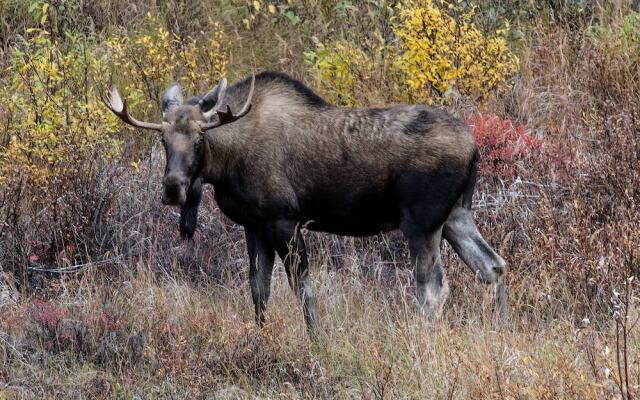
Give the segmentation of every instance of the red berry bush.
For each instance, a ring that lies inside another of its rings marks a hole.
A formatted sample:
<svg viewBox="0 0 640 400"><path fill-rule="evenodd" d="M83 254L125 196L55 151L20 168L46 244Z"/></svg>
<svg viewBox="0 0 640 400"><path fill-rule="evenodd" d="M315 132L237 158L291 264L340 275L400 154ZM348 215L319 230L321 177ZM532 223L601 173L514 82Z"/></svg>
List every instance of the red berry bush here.
<svg viewBox="0 0 640 400"><path fill-rule="evenodd" d="M478 113L468 118L467 122L479 146L481 157L479 169L481 175L501 179L511 179L521 175L525 171L524 162L539 155L542 145L542 141L528 134L524 125L506 118L502 118L494 114L488 114Z"/></svg>

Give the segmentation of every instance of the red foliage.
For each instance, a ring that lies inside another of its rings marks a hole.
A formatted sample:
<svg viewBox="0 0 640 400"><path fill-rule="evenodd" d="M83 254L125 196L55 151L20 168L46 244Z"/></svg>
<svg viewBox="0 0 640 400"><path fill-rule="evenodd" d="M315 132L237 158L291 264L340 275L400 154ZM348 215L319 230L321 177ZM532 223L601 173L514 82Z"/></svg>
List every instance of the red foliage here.
<svg viewBox="0 0 640 400"><path fill-rule="evenodd" d="M48 260L50 251L50 246L44 243L36 241L32 241L31 243L33 254L28 257L28 261L32 263L39 262L43 260Z"/></svg>
<svg viewBox="0 0 640 400"><path fill-rule="evenodd" d="M467 119L469 125L479 147L481 155L480 174L509 180L519 174L517 162L535 156L542 146L542 141L527 134L525 126L509 119L503 119L494 114L483 114L479 113Z"/></svg>
<svg viewBox="0 0 640 400"><path fill-rule="evenodd" d="M21 314L16 306L8 305L0 306L0 329L6 332L10 331L17 327L19 322L21 318Z"/></svg>
<svg viewBox="0 0 640 400"><path fill-rule="evenodd" d="M57 326L62 320L68 317L68 311L65 309L44 300L36 299L33 307L31 310L31 316L33 320L47 329L51 332L55 332Z"/></svg>
<svg viewBox="0 0 640 400"><path fill-rule="evenodd" d="M34 331L45 349L59 351L67 349L77 350L80 342L78 327L74 320L70 319L70 310L53 303L39 299L35 299L31 305L29 314L32 320L41 328Z"/></svg>
<svg viewBox="0 0 640 400"><path fill-rule="evenodd" d="M104 311L96 315L92 315L87 318L88 322L93 326L98 327L99 331L104 333L109 332L116 331L119 327L119 323L118 319L114 316L104 312Z"/></svg>

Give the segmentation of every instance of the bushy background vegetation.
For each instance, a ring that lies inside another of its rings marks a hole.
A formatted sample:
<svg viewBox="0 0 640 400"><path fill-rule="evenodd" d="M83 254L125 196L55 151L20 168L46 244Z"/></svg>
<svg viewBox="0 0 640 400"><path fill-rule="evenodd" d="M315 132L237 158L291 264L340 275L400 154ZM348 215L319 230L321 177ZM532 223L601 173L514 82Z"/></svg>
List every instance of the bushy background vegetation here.
<svg viewBox="0 0 640 400"><path fill-rule="evenodd" d="M425 0L152 1L4 0L0 10L0 398L83 397L346 398L638 398L640 366L637 301L640 233L640 12L637 2L490 0L467 1ZM159 120L159 94L170 82L179 81L190 94L205 92L224 75L233 81L265 69L284 71L310 85L335 104L372 107L401 102L441 104L468 122L482 151L481 176L473 206L481 230L509 263L510 319L503 327L492 324L492 290L479 284L446 245L444 253L452 290L443 320L431 328L416 312L407 249L398 233L358 239L308 233L324 333L315 341L308 341L298 308L277 266L267 330L255 328L246 277L247 264L242 231L221 215L208 191L194 242L179 241L176 210L160 206L158 191L164 155L155 136L123 126L101 103L100 94L114 81L130 101L132 112L141 119Z"/></svg>

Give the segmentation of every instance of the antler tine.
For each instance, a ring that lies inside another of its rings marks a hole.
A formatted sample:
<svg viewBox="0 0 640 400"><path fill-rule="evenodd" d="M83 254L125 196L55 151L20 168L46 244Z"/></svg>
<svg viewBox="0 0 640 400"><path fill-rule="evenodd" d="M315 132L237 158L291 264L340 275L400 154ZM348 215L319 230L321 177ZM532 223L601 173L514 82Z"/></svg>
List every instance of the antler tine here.
<svg viewBox="0 0 640 400"><path fill-rule="evenodd" d="M110 89L102 100L110 110L124 122L128 124L139 128L160 131L163 125L159 124L139 121L132 117L128 112L127 100L123 100L119 93L119 92L115 85L112 85Z"/></svg>
<svg viewBox="0 0 640 400"><path fill-rule="evenodd" d="M252 105L251 104L252 98L254 93L255 81L255 74L253 74L249 93L246 101L243 107L236 117L239 118L247 114L250 110Z"/></svg>
<svg viewBox="0 0 640 400"><path fill-rule="evenodd" d="M254 92L255 82L255 73L252 77L251 85L247 99L243 107L238 114L234 115L230 108L228 104L225 111L217 110L216 113L218 117L217 121L206 123L201 124L202 131L209 130L235 121L246 115L251 109L252 105L251 103Z"/></svg>

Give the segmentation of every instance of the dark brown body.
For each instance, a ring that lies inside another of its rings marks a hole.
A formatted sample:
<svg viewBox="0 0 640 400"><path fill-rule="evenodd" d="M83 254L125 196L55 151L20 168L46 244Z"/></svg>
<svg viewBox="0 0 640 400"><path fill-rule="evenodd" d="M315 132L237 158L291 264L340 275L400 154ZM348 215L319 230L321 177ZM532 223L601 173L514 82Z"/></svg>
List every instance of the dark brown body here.
<svg viewBox="0 0 640 400"><path fill-rule="evenodd" d="M214 185L216 198L222 211L236 222L245 226L258 226L272 219L285 218L308 224L309 229L347 235L368 235L399 228L403 222L406 229L430 232L442 224L467 185L476 152L476 146L465 125L448 114L422 106L399 106L382 109L350 109L330 106L305 92L300 92L281 75L258 75L252 111L243 119L210 132L206 136L209 144L212 168L203 168L203 180ZM246 84L241 83L228 91L227 98L237 98L239 104L246 96ZM290 89L291 93L284 92L283 87Z"/></svg>

